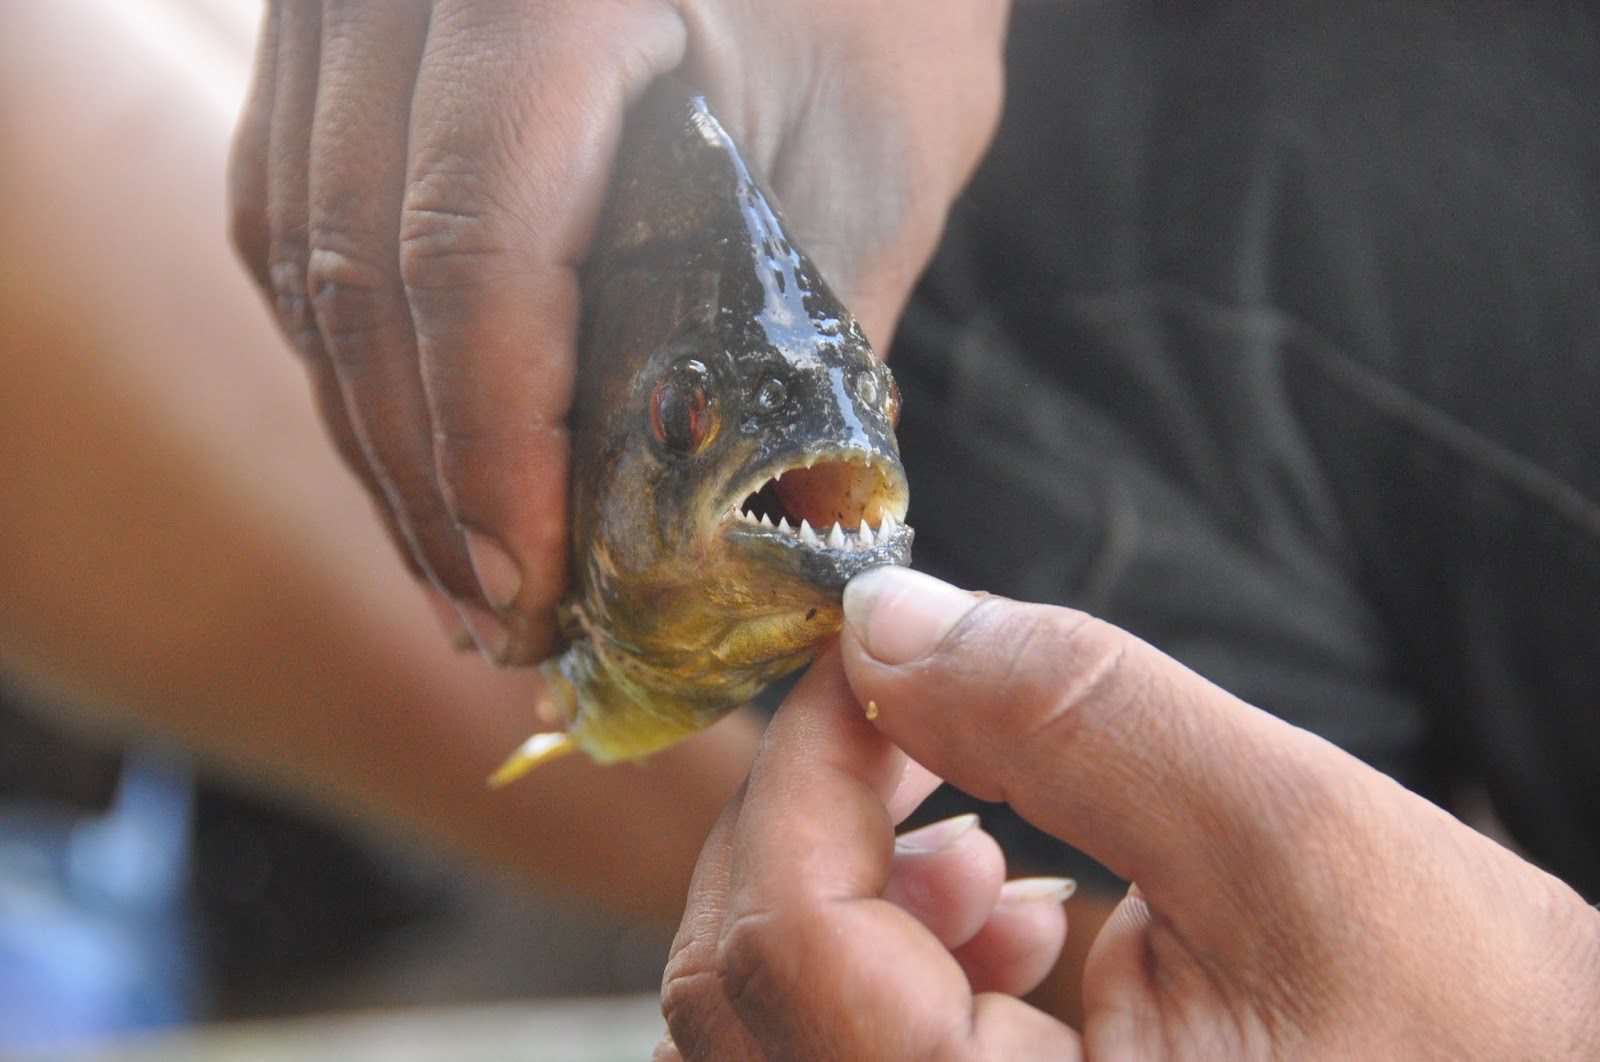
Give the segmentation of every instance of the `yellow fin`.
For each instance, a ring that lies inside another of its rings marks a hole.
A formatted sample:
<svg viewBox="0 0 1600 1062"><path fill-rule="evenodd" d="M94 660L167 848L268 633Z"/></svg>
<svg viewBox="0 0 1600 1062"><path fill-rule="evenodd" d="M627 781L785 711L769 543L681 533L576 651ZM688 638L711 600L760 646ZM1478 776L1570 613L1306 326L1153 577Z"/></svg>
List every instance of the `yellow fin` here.
<svg viewBox="0 0 1600 1062"><path fill-rule="evenodd" d="M578 747L569 734L560 731L535 734L516 750L488 779L488 785L492 788L500 788L521 777L542 764L577 751Z"/></svg>

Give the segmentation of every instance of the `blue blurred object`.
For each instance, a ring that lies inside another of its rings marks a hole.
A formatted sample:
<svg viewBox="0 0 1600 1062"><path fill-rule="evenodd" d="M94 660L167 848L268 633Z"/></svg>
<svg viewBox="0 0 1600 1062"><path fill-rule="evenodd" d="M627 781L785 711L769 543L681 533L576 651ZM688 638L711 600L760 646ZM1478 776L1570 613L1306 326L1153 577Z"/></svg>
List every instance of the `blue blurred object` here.
<svg viewBox="0 0 1600 1062"><path fill-rule="evenodd" d="M104 815L89 815L58 805L19 802L0 808L0 1049L41 1048L181 1022L191 1013L198 981L196 951L186 905L195 786L186 759L166 746L142 743L127 753L112 804Z"/></svg>

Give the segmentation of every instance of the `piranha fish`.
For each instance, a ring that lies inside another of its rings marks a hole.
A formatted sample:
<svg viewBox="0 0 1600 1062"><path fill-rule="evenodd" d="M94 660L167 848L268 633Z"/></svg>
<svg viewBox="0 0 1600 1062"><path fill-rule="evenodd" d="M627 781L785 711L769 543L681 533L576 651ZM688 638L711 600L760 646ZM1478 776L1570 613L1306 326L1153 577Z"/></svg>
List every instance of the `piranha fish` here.
<svg viewBox="0 0 1600 1062"><path fill-rule="evenodd" d="M542 713L565 729L531 737L490 780L497 786L558 755L579 749L600 763L643 757L707 727L775 679L804 665L842 626L841 592L851 577L873 566L909 563L913 531L904 523L909 495L894 433L900 395L888 370L810 260L794 243L776 206L703 99L670 77L658 83L630 115L584 277L578 388L572 416L571 595L561 608L566 651L541 666L548 692Z"/></svg>

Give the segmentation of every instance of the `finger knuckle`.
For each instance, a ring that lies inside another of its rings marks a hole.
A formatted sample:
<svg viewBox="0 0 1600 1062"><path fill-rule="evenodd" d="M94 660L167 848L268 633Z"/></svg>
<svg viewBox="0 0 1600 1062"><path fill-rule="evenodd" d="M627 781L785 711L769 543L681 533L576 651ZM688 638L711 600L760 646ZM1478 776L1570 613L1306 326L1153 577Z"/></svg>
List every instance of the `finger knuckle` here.
<svg viewBox="0 0 1600 1062"><path fill-rule="evenodd" d="M673 943L663 974L661 994L661 1009L676 1047L686 1057L701 1057L712 1047L717 1019L723 1005L721 979L715 967L718 923L699 919L686 919Z"/></svg>
<svg viewBox="0 0 1600 1062"><path fill-rule="evenodd" d="M386 322L396 310L390 304L395 282L391 271L328 244L313 245L307 260L306 285L310 301L325 340L334 348L341 363L348 365L359 360L365 348L364 340Z"/></svg>
<svg viewBox="0 0 1600 1062"><path fill-rule="evenodd" d="M661 995L662 1014L678 1049L692 1057L705 1039L705 1031L717 1002L716 997L721 988L716 972L698 963L669 963L664 974Z"/></svg>
<svg viewBox="0 0 1600 1062"><path fill-rule="evenodd" d="M792 918L762 910L753 910L735 916L725 926L716 950L716 968L719 975L723 995L736 1012L744 1013L761 1008L782 982L781 972L794 953L795 941L803 939L805 934Z"/></svg>
<svg viewBox="0 0 1600 1062"><path fill-rule="evenodd" d="M469 172L463 165L442 162L409 185L402 210L399 239L399 269L405 285L410 292L455 291L476 286L493 277L509 260L512 243L508 215L496 208L493 195L484 187L484 179Z"/></svg>
<svg viewBox="0 0 1600 1062"><path fill-rule="evenodd" d="M267 278L277 316L282 330L300 351L309 356L321 347L313 309L306 291L304 264L293 257L277 256L268 263Z"/></svg>

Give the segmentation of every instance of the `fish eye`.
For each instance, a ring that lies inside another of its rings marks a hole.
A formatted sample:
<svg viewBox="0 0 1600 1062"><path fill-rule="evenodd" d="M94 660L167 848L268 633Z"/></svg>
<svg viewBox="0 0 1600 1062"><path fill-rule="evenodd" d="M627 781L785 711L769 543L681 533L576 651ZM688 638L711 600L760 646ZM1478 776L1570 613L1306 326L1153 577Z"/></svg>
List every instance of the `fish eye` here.
<svg viewBox="0 0 1600 1062"><path fill-rule="evenodd" d="M656 385L650 400L651 425L656 438L666 448L680 454L692 456L702 452L715 436L719 423L718 405L710 372L701 362L692 359L680 362L669 370Z"/></svg>
<svg viewBox="0 0 1600 1062"><path fill-rule="evenodd" d="M869 408L876 407L879 396L878 384L874 374L869 371L864 371L857 374L854 384L855 395L863 405Z"/></svg>
<svg viewBox="0 0 1600 1062"><path fill-rule="evenodd" d="M759 387L756 394L756 403L763 412L773 412L780 408L787 400L787 391L782 382L776 379L767 379Z"/></svg>

